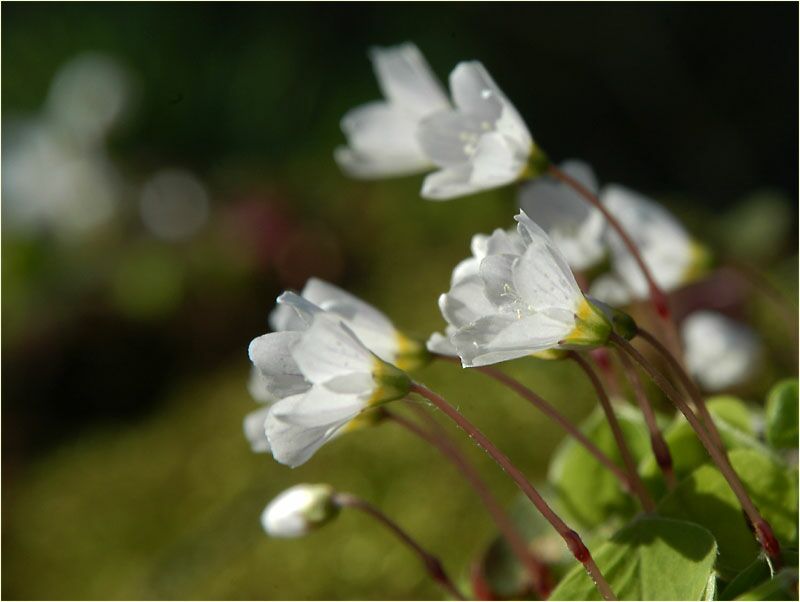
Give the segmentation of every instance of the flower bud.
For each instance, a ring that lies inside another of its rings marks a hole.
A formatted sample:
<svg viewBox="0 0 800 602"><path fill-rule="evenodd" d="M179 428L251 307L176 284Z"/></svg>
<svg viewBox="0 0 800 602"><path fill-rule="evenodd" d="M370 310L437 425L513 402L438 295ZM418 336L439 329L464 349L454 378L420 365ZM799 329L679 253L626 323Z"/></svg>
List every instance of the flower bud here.
<svg viewBox="0 0 800 602"><path fill-rule="evenodd" d="M333 519L338 513L338 508L332 501L334 491L332 487L323 484L317 485L301 484L290 488L279 495L266 506L261 516L261 523L266 533L272 537L281 538L293 538L303 536L316 529Z"/></svg>

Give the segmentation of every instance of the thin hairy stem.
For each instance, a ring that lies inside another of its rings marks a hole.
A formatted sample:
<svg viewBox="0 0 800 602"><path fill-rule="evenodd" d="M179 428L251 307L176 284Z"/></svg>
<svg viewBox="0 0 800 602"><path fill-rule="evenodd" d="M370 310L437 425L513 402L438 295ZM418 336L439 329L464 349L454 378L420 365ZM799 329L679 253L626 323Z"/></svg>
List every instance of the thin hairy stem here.
<svg viewBox="0 0 800 602"><path fill-rule="evenodd" d="M674 489L676 482L671 452L657 423L655 414L635 367L625 353L618 350L618 356L635 397L644 417L649 432L652 450L657 463L664 476L667 485L670 490Z"/></svg>
<svg viewBox="0 0 800 602"><path fill-rule="evenodd" d="M442 436L437 429L426 429L404 416L385 410L386 417L433 446L456 467L481 500L513 552L530 576L533 587L541 599L546 599L551 589L552 581L548 567L534 556L508 515L475 469L447 436ZM438 424L425 409L420 408L428 422Z"/></svg>
<svg viewBox="0 0 800 602"><path fill-rule="evenodd" d="M607 394L600 380L588 362L579 354L575 352L570 352L569 357L577 363L591 381L606 417L634 488L634 493L639 499L643 509L647 512L655 511L655 505L653 500L640 478L630 449L626 442L620 425Z"/></svg>
<svg viewBox="0 0 800 602"><path fill-rule="evenodd" d="M780 546L768 522L763 518L754 504L741 481L729 461L726 453L717 446L704 426L691 409L683 397L663 375L655 369L649 361L625 339L612 332L610 341L626 353L637 363L641 366L650 377L685 416L708 453L730 486L740 503L756 534L757 539L764 550L776 565L780 567Z"/></svg>
<svg viewBox="0 0 800 602"><path fill-rule="evenodd" d="M554 421L588 451L595 459L609 470L621 483L624 489L630 492L634 491L634 486L628 474L618 466L590 440L586 436L577 426L572 423L552 405L526 386L507 374L495 368L488 366L470 368L486 375L507 387L529 402L546 416ZM457 359L442 355L437 355L437 359L458 363Z"/></svg>
<svg viewBox="0 0 800 602"><path fill-rule="evenodd" d="M521 471L476 427L442 397L419 383L412 383L410 391L424 397L452 420L480 447L486 451L492 458L515 482L520 489L531 501L540 513L553 527L564 540L571 553L584 567L594 582L601 596L606 600L613 600L617 599L579 535L573 530L555 513Z"/></svg>
<svg viewBox="0 0 800 602"><path fill-rule="evenodd" d="M335 493L332 501L339 507L355 508L372 517L396 536L402 542L418 555L430 576L449 594L458 600L466 600L444 570L442 563L433 555L420 546L407 532L375 506L360 498L348 493Z"/></svg>
<svg viewBox="0 0 800 602"><path fill-rule="evenodd" d="M643 328L639 328L637 334L659 353L669 366L671 371L678 379L689 397L693 402L715 445L724 453L725 447L715 423L707 407L705 399L697 385L684 369L682 365L654 335Z"/></svg>

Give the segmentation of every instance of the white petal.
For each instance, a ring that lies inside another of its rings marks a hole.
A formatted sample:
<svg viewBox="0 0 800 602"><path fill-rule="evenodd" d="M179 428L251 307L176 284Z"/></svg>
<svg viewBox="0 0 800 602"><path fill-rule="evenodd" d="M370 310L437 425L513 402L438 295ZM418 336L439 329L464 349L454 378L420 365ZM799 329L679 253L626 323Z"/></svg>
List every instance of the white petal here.
<svg viewBox="0 0 800 602"><path fill-rule="evenodd" d="M265 428L265 424L272 407L264 407L246 415L243 422L243 427L244 433L250 444L252 451L257 453L270 452L270 447Z"/></svg>
<svg viewBox="0 0 800 602"><path fill-rule="evenodd" d="M427 176L424 181L421 195L425 198L431 200L448 200L454 198L471 194L477 192L470 180L471 167L468 164L460 167L444 169L433 173Z"/></svg>
<svg viewBox="0 0 800 602"><path fill-rule="evenodd" d="M281 398L303 392L311 386L304 377L299 367L292 357L291 352L292 348L300 343L300 333L289 331L266 334L256 338L250 344L248 351L250 359L262 374L264 386L271 395L277 398Z"/></svg>
<svg viewBox="0 0 800 602"><path fill-rule="evenodd" d="M459 356L455 347L451 342L449 336L436 332L431 334L426 344L428 350L432 353L453 357Z"/></svg>
<svg viewBox="0 0 800 602"><path fill-rule="evenodd" d="M309 328L302 335L300 340L292 349L292 355L304 376L313 383L324 383L337 377L353 374L371 374L374 367L374 357L342 323L340 319L330 314L321 313L315 315Z"/></svg>
<svg viewBox="0 0 800 602"><path fill-rule="evenodd" d="M397 331L388 317L376 308L353 295L331 284L316 278L311 278L303 289L303 297L327 311L341 317L354 332L360 341L371 351L386 361L393 363L399 351Z"/></svg>
<svg viewBox="0 0 800 602"><path fill-rule="evenodd" d="M290 323L294 325L298 327L290 329L299 331L306 330L311 323L315 315L322 312L321 308L307 299L291 291L286 291L277 298L277 302L279 306L285 306L291 309L295 314L299 320Z"/></svg>
<svg viewBox="0 0 800 602"><path fill-rule="evenodd" d="M348 420L354 417L368 406L365 400L357 395L350 394L336 393L319 384L303 395L287 398L292 401L283 400L272 405L272 414L283 422L306 427L320 427L337 423L343 420Z"/></svg>
<svg viewBox="0 0 800 602"><path fill-rule="evenodd" d="M450 74L450 87L454 102L459 111L473 115L489 123L493 127L496 121L500 118L503 108L503 96L494 81L480 62L476 61L460 62Z"/></svg>
<svg viewBox="0 0 800 602"><path fill-rule="evenodd" d="M457 167L471 160L477 149L481 137L489 131L480 118L455 111L448 110L436 113L426 118L420 122L416 132L417 139L425 155L429 157L433 163L441 167Z"/></svg>
<svg viewBox="0 0 800 602"><path fill-rule="evenodd" d="M497 310L490 302L485 295L483 281L478 275L463 280L451 288L449 292L439 297L439 307L443 316L448 323L456 327L461 327L473 322L481 317L494 314Z"/></svg>
<svg viewBox="0 0 800 602"><path fill-rule="evenodd" d="M431 167L430 162L423 153L415 136L417 119L386 103L377 102L361 106L348 112L342 120L341 127L348 139L349 147L337 149L335 157L341 168L353 177L374 178L405 175L420 172Z"/></svg>
<svg viewBox="0 0 800 602"><path fill-rule="evenodd" d="M556 311L539 313L516 320L507 315L483 318L472 325L462 329L450 338L458 350L464 367L486 365L526 356L537 351L553 348L569 333L574 325L574 319L570 325L571 314L567 312L560 314Z"/></svg>
<svg viewBox="0 0 800 602"><path fill-rule="evenodd" d="M419 117L423 117L431 113L448 107L449 103L445 91L421 53L413 43L406 43L390 48L372 48L370 54L379 84L385 98L404 110Z"/></svg>
<svg viewBox="0 0 800 602"><path fill-rule="evenodd" d="M253 365L249 376L247 385L250 395L257 401L261 403L269 403L273 402L277 399L270 390L269 382L257 367Z"/></svg>
<svg viewBox="0 0 800 602"><path fill-rule="evenodd" d="M517 293L529 311L538 311L549 308L560 308L573 312L584 298L566 262L554 253L555 249L546 241L535 241L530 244L523 255L514 262L511 286Z"/></svg>
<svg viewBox="0 0 800 602"><path fill-rule="evenodd" d="M682 284L692 258L691 241L685 229L666 209L654 201L618 185L608 185L601 191L601 199L605 206L621 223L635 243L659 286L668 291L673 290ZM645 281L633 258L615 231L609 228L607 232L608 242L612 250L615 270L626 282L638 297L646 297L648 289Z"/></svg>
<svg viewBox="0 0 800 602"><path fill-rule="evenodd" d="M605 221L600 211L590 205L571 188L550 177L546 176L534 180L523 186L519 195L518 205L540 226L545 230L573 268L580 270L587 269L602 259L604 252ZM596 194L597 184L593 171L586 163L572 160L561 164L560 168Z"/></svg>
<svg viewBox="0 0 800 602"><path fill-rule="evenodd" d="M460 63L451 74L450 81L451 89L456 106L465 113L478 116L481 120L490 124L491 128L513 140L519 152L529 153L532 139L526 125L515 108L499 88L480 62L475 61Z"/></svg>
<svg viewBox="0 0 800 602"><path fill-rule="evenodd" d="M591 284L589 292L591 296L607 304L614 306L620 306L628 304L631 300L633 296L628 286L619 276L614 273L608 273L596 278Z"/></svg>
<svg viewBox="0 0 800 602"><path fill-rule="evenodd" d="M472 157L473 169L470 179L477 189L486 189L504 185L518 179L524 166L526 157L517 155L514 149L509 143L506 137L498 133L490 133L482 136Z"/></svg>
<svg viewBox="0 0 800 602"><path fill-rule="evenodd" d="M749 378L757 365L759 353L759 344L753 332L744 326L716 312L698 311L687 317L681 325L681 333L685 349L685 359L688 368L706 390L717 391L737 385Z"/></svg>
<svg viewBox="0 0 800 602"><path fill-rule="evenodd" d="M483 291L487 300L495 307L495 311L515 311L515 308L520 309L521 298L519 294L514 287L513 278L513 266L519 256L508 254L486 256L481 263L480 274L484 287Z"/></svg>
<svg viewBox="0 0 800 602"><path fill-rule="evenodd" d="M278 303L270 314L268 321L271 329L276 332L285 331L296 331L305 330L307 323L300 316L291 305Z"/></svg>
<svg viewBox="0 0 800 602"><path fill-rule="evenodd" d="M293 468L304 463L323 445L338 434L341 428L347 424L348 420L312 427L301 426L284 421L273 412L266 418L265 429L273 456L277 461ZM289 405L297 398L288 398L280 402Z"/></svg>

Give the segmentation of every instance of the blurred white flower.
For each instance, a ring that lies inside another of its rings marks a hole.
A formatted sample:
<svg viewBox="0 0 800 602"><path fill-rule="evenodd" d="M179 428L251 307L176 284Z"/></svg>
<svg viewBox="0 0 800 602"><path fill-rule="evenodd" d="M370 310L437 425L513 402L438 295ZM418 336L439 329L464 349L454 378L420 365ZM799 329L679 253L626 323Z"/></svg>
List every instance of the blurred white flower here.
<svg viewBox="0 0 800 602"><path fill-rule="evenodd" d="M301 292L301 297L309 303L337 316L354 332L362 343L373 353L385 361L395 365L404 370L416 368L427 361L427 354L423 345L400 332L386 315L373 306L332 284L317 278L310 278ZM298 301L293 293L287 293L278 299L278 304L270 317L270 325L275 331L288 330L304 330L309 322L309 312L313 312L311 306Z"/></svg>
<svg viewBox="0 0 800 602"><path fill-rule="evenodd" d="M674 290L696 278L704 270L709 258L704 248L692 240L681 224L664 207L652 200L619 185L608 185L601 191L601 200L606 207L618 220L632 238L659 287L668 292ZM606 237L612 256L612 273L589 288L592 295L607 303L622 304L633 299L646 299L649 294L647 283L636 262L616 232L608 227Z"/></svg>
<svg viewBox="0 0 800 602"><path fill-rule="evenodd" d="M436 200L449 199L504 185L521 178L527 170L534 146L531 136L521 117L492 79L481 63L474 61L459 63L450 75L450 89L456 110L444 110L424 119L420 124L417 133L421 146L428 157L441 169L427 176L423 184L422 197Z"/></svg>
<svg viewBox="0 0 800 602"><path fill-rule="evenodd" d="M366 348L338 316L324 311L298 296L283 294L283 302L293 304L308 325L304 331L283 331L260 336L251 342L249 352L251 360L260 373L258 386L266 396L279 400L267 408L252 413L245 418L244 431L255 451L271 451L276 460L293 467L304 463L325 443L342 431L368 424L380 417L374 412L363 413L385 402L402 397L407 393L410 382L404 372L380 359Z"/></svg>
<svg viewBox="0 0 800 602"><path fill-rule="evenodd" d="M586 270L602 260L606 251L605 237L606 223L600 211L591 205L569 186L545 175L524 185L519 191L518 204L548 235L565 257L573 270ZM596 195L599 187L593 171L588 164L574 159L561 163L560 169L579 182Z"/></svg>
<svg viewBox="0 0 800 602"><path fill-rule="evenodd" d="M87 53L73 59L60 68L51 85L46 104L46 115L52 123L57 124L81 146L89 147L101 144L108 133L121 117L131 100L132 92L131 78L113 58L97 53Z"/></svg>
<svg viewBox="0 0 800 602"><path fill-rule="evenodd" d="M342 120L341 127L348 140L348 146L336 148L335 158L342 169L354 177L374 178L415 173L432 167L430 160L424 155L415 136L416 128L421 119L450 106L445 92L417 47L410 42L390 48L375 48L370 51L370 56L377 79L386 101L373 102L356 108L348 112Z"/></svg>
<svg viewBox="0 0 800 602"><path fill-rule="evenodd" d="M281 538L291 538L300 537L323 525L333 519L338 513L338 507L333 501L334 489L328 485L318 485L300 484L287 489L270 502L263 511L261 517L262 526L265 532L272 537Z"/></svg>
<svg viewBox="0 0 800 602"><path fill-rule="evenodd" d="M97 54L81 55L61 67L52 82L45 107L39 114L23 119L12 117L3 119L2 162L3 168L2 189L4 228L27 230L47 228L69 237L80 236L102 225L110 219L120 202L122 191L119 175L107 157L104 146L106 135L117 122L130 96L129 77L113 59Z"/></svg>
<svg viewBox="0 0 800 602"><path fill-rule="evenodd" d="M757 337L749 328L718 313L710 311L698 311L685 318L681 325L681 333L685 349L685 361L689 370L705 390L712 391L723 390L746 381L752 374L758 363L760 352L760 347Z"/></svg>
<svg viewBox="0 0 800 602"><path fill-rule="evenodd" d="M478 273L461 279L439 301L440 309L449 326L447 337L458 353L465 367L485 365L521 357L548 350L592 347L605 343L612 328L601 310L588 301L579 288L564 257L547 236L524 212L515 217L523 248L510 252L489 253L481 262ZM428 342L435 348L445 348L439 336Z"/></svg>
<svg viewBox="0 0 800 602"><path fill-rule="evenodd" d="M191 172L178 169L164 169L157 172L146 181L140 194L140 214L143 222L149 231L158 238L169 241L177 241L187 239L197 232L207 221L209 209L209 200L205 187Z"/></svg>
<svg viewBox="0 0 800 602"><path fill-rule="evenodd" d="M3 176L2 180L3 216L7 227L23 229L49 228L68 236L80 235L97 227L108 221L119 202L120 188L117 173L100 150L85 151L74 146L71 141L48 122L35 120L25 122L7 123L4 129L2 154Z"/></svg>

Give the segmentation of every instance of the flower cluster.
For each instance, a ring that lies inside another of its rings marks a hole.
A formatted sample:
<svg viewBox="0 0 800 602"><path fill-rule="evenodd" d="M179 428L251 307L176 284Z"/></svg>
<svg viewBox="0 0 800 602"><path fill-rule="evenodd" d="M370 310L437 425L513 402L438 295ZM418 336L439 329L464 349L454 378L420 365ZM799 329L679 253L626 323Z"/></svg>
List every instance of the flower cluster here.
<svg viewBox="0 0 800 602"><path fill-rule="evenodd" d="M255 452L270 452L278 462L294 467L306 462L322 445L341 434L393 416L381 406L417 392L442 409L443 399L413 381L408 374L436 357L458 357L464 368L482 367L529 356L552 359L570 356L586 371L596 388L629 473L617 471L640 496L645 510L652 510L652 500L641 484L608 399L581 352L615 345L625 367L635 358L679 409L684 407L671 386L628 341L640 333L680 371L682 363L619 307L647 298L656 286L668 294L701 276L709 266L709 254L662 205L617 184L601 185L589 164L574 159L553 166L535 142L519 114L480 62L460 62L450 75L450 99L415 45L405 44L394 48L374 49L370 54L384 99L351 110L341 122L348 144L335 150L335 159L348 174L364 178L388 177L436 169L424 178L422 197L437 200L448 199L520 181L515 227L472 236L471 255L453 267L449 290L437 300L446 330L431 334L426 344L404 335L381 310L329 283L312 277L300 293L283 292L268 320L273 332L256 337L250 344L251 394L264 407L246 416L243 429ZM726 389L747 380L757 359L758 343L750 331L717 314L701 310L685 319L675 352L683 357L689 371L706 391ZM265 531L280 538L302 535L335 515L328 486L298 486L281 495L265 509L262 519ZM674 479L669 451L641 386L637 396L664 474ZM609 600L614 596L575 533L565 527L561 533L570 550L588 569L601 594ZM720 452L713 423L695 429L714 460ZM451 410L443 410L488 451L494 445ZM752 503L740 498L752 524L764 527ZM374 515L378 511L364 502L354 504ZM530 497L546 517L553 513L546 506L543 512L535 495ZM508 472L507 457L493 455ZM696 407L704 409L703 399L693 398ZM580 433L573 435L592 450ZM686 419L699 420L691 410Z"/></svg>

